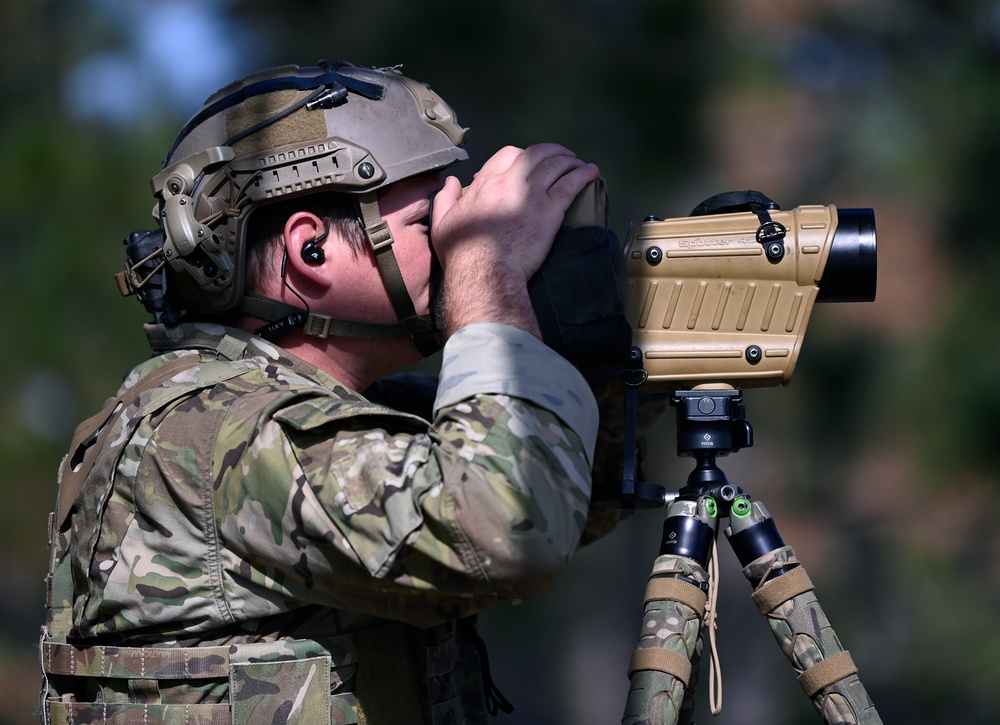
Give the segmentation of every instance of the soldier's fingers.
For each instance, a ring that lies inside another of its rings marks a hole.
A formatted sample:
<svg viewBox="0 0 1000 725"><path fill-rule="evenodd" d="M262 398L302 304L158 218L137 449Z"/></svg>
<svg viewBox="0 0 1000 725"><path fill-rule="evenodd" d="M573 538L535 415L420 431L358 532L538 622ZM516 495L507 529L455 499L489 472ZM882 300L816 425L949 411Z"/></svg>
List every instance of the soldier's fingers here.
<svg viewBox="0 0 1000 725"><path fill-rule="evenodd" d="M502 174L508 171L525 151L518 147L509 145L500 149L487 160L479 171L475 174L474 178L484 175Z"/></svg>
<svg viewBox="0 0 1000 725"><path fill-rule="evenodd" d="M548 189L549 196L559 204L564 213L586 185L599 177L600 171L596 164L580 162L579 164L569 168L552 182Z"/></svg>

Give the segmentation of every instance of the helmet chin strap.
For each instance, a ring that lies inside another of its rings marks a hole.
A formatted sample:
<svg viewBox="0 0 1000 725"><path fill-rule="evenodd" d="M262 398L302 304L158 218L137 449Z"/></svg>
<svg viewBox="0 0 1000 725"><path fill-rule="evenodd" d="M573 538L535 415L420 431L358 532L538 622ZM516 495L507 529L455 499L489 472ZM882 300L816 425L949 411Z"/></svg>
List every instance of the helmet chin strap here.
<svg viewBox="0 0 1000 725"><path fill-rule="evenodd" d="M269 340L275 341L292 330L299 329L305 334L315 337L322 338L333 336L387 339L411 336L407 326L400 322L388 324L343 320L312 312L310 310L270 298L248 293L243 296L237 308L243 313L269 322L254 331L254 334ZM419 318L426 320L428 330L432 335L437 329L430 318ZM424 355L432 354L435 350L431 350Z"/></svg>
<svg viewBox="0 0 1000 725"><path fill-rule="evenodd" d="M399 322L386 324L340 320L268 298L245 293L238 308L244 313L270 322L254 332L260 336L273 341L294 329L301 329L305 334L321 338L335 336L385 339L403 337L410 337L420 353L426 357L442 348L440 330L434 314L417 316L392 249L393 237L379 210L376 191L361 194L359 201L364 231L375 256L377 267Z"/></svg>
<svg viewBox="0 0 1000 725"><path fill-rule="evenodd" d="M433 315L417 316L392 249L393 238L387 222L382 218L378 204L377 194L374 190L359 195L359 203L364 231L374 254L380 275L400 324L404 327L418 349L425 357L442 348L440 336Z"/></svg>

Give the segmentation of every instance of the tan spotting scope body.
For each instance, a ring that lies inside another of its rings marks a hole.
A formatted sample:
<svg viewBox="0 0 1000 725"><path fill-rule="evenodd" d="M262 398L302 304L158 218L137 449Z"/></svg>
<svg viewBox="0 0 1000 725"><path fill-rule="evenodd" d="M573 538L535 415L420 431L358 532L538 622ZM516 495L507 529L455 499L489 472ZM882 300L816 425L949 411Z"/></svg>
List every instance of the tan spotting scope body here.
<svg viewBox="0 0 1000 725"><path fill-rule="evenodd" d="M872 209L842 209L819 205L802 206L786 211L755 204L752 211L721 213L695 210L696 216L663 220L652 218L631 225L624 247L627 277L626 316L633 329L633 345L640 350L651 388L675 390L709 384L752 387L786 384L792 375L815 301L867 301L874 300L876 272L875 224Z"/></svg>

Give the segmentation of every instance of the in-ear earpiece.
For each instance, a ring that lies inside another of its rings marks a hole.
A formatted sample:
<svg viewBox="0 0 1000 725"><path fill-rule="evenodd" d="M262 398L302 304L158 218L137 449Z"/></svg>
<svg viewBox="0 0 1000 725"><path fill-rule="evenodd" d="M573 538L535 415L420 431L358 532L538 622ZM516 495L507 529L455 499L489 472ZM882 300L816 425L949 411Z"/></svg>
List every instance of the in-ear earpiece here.
<svg viewBox="0 0 1000 725"><path fill-rule="evenodd" d="M317 265L323 264L325 260L325 254L323 249L318 246L328 237L329 229L319 236L303 245L301 252L302 259L308 264Z"/></svg>

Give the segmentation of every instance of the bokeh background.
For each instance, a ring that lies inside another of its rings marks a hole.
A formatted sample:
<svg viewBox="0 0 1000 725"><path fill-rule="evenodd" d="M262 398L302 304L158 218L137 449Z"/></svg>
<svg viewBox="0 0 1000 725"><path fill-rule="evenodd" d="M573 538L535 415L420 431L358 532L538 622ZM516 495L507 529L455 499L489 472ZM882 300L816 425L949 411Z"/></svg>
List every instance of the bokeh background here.
<svg viewBox="0 0 1000 725"><path fill-rule="evenodd" d="M35 643L42 616L46 517L55 497L55 468L76 423L100 407L132 363L146 356L140 305L119 298L111 275L121 267L123 236L151 223L148 184L176 130L212 91L244 74L269 65L343 59L366 65L396 65L436 87L470 128L471 169L502 145L558 140L601 166L612 197L612 224L622 237L633 218L684 216L702 199L724 190L759 188L785 207L816 203L875 208L879 242L879 291L876 303L817 306L794 379L788 387L748 391L746 401L757 444L720 462L731 479L765 502L817 584L819 597L887 723L1000 723L1000 562L997 519L1000 337L997 333L1000 181L1000 3L995 0L504 0L316 0L13 0L0 6L0 330L7 350L0 363L0 723L30 723L38 676ZM626 665L638 635L645 580L657 551L662 512L646 510L629 520L609 539L581 553L571 570L543 598L483 616L496 681L518 709L501 723L594 725L619 722L627 690ZM731 551L723 542L720 640L725 710L714 722L746 725L818 722L754 605ZM672 420L654 430L652 480L678 489L692 464L675 458Z"/></svg>

